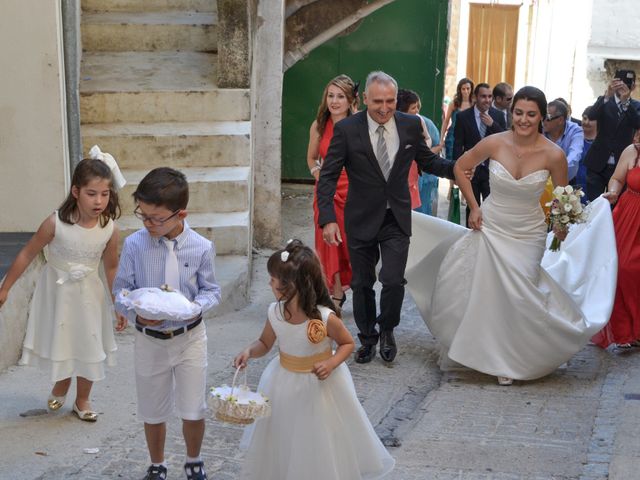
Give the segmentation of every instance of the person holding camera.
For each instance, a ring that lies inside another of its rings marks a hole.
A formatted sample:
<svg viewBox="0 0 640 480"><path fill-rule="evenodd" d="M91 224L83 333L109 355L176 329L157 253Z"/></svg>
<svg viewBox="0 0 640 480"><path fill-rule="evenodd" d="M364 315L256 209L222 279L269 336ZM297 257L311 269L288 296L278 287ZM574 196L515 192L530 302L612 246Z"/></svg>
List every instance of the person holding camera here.
<svg viewBox="0 0 640 480"><path fill-rule="evenodd" d="M587 198L592 201L603 193L614 171L623 150L632 142L635 130L640 129L640 102L631 98L631 93L636 87L636 73L632 70L618 70L609 84L605 94L599 97L588 114L589 120L597 120L598 130L596 137L584 160L587 171L587 183L586 190Z"/></svg>

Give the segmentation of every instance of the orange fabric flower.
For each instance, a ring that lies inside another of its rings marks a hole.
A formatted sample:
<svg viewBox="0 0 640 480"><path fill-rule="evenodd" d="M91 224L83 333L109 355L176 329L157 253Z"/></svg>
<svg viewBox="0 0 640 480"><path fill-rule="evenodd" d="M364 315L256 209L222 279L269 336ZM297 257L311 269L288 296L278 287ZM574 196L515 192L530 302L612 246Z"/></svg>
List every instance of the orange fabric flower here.
<svg viewBox="0 0 640 480"><path fill-rule="evenodd" d="M308 321L307 330L307 336L310 342L316 344L323 340L327 335L327 330L325 325L323 321L318 319L312 319Z"/></svg>

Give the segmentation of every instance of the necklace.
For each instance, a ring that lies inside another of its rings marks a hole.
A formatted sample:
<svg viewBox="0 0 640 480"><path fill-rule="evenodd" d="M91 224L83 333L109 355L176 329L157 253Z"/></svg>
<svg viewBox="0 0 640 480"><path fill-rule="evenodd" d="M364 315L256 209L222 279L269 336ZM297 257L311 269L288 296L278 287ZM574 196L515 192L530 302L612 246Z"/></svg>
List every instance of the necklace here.
<svg viewBox="0 0 640 480"><path fill-rule="evenodd" d="M518 151L516 148L515 143L513 143L512 146L513 151L517 159L521 160L523 156L529 153L530 152L525 151L521 153L518 153Z"/></svg>
<svg viewBox="0 0 640 480"><path fill-rule="evenodd" d="M535 143L527 149L522 149L520 154L517 148L516 147L516 143L512 138L512 149L517 159L521 159L526 155L530 154L535 148Z"/></svg>

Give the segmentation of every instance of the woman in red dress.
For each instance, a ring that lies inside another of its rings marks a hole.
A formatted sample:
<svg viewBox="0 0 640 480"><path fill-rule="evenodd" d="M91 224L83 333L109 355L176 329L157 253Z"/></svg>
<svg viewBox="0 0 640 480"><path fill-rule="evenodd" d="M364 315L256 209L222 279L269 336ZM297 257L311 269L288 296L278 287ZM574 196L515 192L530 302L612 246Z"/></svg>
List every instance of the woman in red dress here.
<svg viewBox="0 0 640 480"><path fill-rule="evenodd" d="M327 153L333 133L333 127L335 123L356 112L358 103L357 87L347 75L339 75L330 81L325 88L316 118L310 128L310 137L307 155L307 161L310 171L316 181L316 188L322 163ZM334 201L337 221L343 242L337 246L328 245L323 239L322 230L318 225L317 193L314 189L314 199L313 204L314 212L315 248L325 272L326 281L334 301L338 308L342 307L346 299L346 291L350 285L352 273L348 254L346 236L344 226L344 210L348 189L348 180L344 168L338 181Z"/></svg>
<svg viewBox="0 0 640 480"><path fill-rule="evenodd" d="M640 345L640 162L640 144L632 144L623 151L617 166L608 184L608 192L603 195L613 204L617 202L613 212L613 217L618 257L618 273L616 293L612 315L606 327L593 337L592 341L603 348L615 343L618 348L629 348ZM626 182L628 189L619 195Z"/></svg>

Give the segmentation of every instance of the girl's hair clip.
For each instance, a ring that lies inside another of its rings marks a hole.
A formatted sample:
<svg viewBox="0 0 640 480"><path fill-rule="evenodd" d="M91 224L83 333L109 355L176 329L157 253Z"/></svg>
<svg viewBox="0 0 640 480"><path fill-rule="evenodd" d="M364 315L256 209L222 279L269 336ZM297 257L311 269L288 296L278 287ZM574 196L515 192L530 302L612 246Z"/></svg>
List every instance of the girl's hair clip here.
<svg viewBox="0 0 640 480"><path fill-rule="evenodd" d="M292 241L293 243L293 239L289 239L286 243L288 246Z"/></svg>
<svg viewBox="0 0 640 480"><path fill-rule="evenodd" d="M282 262L286 262L288 259L290 254L291 253L285 250L283 252L282 250L280 257Z"/></svg>

